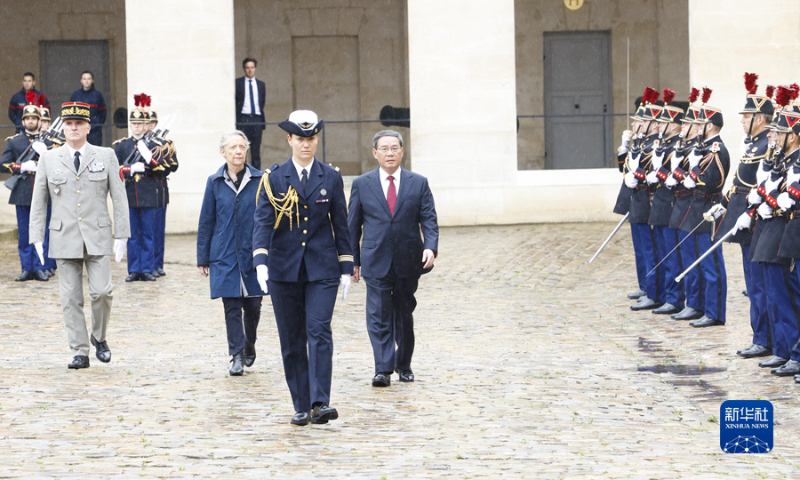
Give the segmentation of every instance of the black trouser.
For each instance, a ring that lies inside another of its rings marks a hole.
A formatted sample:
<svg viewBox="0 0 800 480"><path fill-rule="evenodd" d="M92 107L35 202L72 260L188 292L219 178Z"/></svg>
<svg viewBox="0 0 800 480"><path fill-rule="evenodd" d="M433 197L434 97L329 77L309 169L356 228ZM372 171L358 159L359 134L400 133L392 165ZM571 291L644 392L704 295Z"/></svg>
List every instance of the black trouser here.
<svg viewBox="0 0 800 480"><path fill-rule="evenodd" d="M237 127L246 135L250 143L251 165L256 169L261 170L260 148L264 126L263 121L260 116L242 114L240 117L240 122Z"/></svg>
<svg viewBox="0 0 800 480"><path fill-rule="evenodd" d="M409 371L415 344L413 325L413 313L417 303L414 295L417 289L419 277L399 278L391 267L389 273L383 278L364 278L367 285L367 328L372 345L375 363L375 373L391 373L395 370L402 371Z"/></svg>
<svg viewBox="0 0 800 480"><path fill-rule="evenodd" d="M242 351L245 346L245 341L254 345L257 337L256 333L260 317L260 312L262 301L262 297L259 296L255 297L222 297L225 312L227 335L229 347L229 354L234 355Z"/></svg>

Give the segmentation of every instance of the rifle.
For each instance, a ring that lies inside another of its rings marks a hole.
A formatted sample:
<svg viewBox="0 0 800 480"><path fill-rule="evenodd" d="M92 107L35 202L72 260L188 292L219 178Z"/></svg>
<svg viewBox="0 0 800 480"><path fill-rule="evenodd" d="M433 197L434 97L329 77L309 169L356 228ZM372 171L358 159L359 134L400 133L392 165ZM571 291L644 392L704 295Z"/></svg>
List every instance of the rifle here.
<svg viewBox="0 0 800 480"><path fill-rule="evenodd" d="M160 130L157 130L150 132L135 143L133 151L129 155L123 162L123 166L130 166L138 162L143 159L137 147L139 141L143 141L145 146L151 141L154 136L157 136Z"/></svg>
<svg viewBox="0 0 800 480"><path fill-rule="evenodd" d="M60 134L60 128L63 127L63 122L59 116L46 132L40 135L40 136L34 143L39 142L44 143L44 140L48 140ZM37 153L33 146L33 142L26 151L17 159L16 163L20 165L25 162L32 160Z"/></svg>

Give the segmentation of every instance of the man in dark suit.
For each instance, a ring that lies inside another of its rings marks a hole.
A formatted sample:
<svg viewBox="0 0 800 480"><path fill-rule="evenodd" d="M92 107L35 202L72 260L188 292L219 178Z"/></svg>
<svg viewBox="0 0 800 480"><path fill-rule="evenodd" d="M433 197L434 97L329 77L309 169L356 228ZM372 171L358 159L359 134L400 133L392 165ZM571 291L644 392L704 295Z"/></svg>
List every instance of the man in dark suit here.
<svg viewBox="0 0 800 480"><path fill-rule="evenodd" d="M353 258L347 223L347 207L340 170L324 164L314 158L323 124L314 112L302 110L294 112L278 126L288 133L287 140L292 148L292 157L282 165L266 170L259 185L254 216L253 237L253 262L261 289L270 293L281 345L285 375L296 413L290 423L297 425L322 424L338 418L338 411L329 405L331 384L333 347L331 323L338 287L342 286L344 299L350 285L353 268Z"/></svg>
<svg viewBox="0 0 800 480"><path fill-rule="evenodd" d="M262 139L262 135L265 125L264 107L265 103L265 85L263 81L255 79L255 75L257 64L256 60L248 57L244 59L242 64L246 76L235 79L236 91L235 99L237 128L245 133L250 142L251 163L254 168L261 170L260 148Z"/></svg>
<svg viewBox="0 0 800 480"><path fill-rule="evenodd" d="M420 276L432 269L438 249L438 224L433 197L426 178L401 168L403 153L403 138L397 131L385 130L376 134L373 140L373 154L381 167L359 177L353 181L350 198L348 223L354 248L354 264L352 280L358 282L362 275L367 285L367 326L374 353L375 373L372 384L376 387L389 387L392 371L398 371L400 382L412 382L415 378L410 366L414 348L413 313L416 306L415 294ZM362 248L357 248L363 232Z"/></svg>

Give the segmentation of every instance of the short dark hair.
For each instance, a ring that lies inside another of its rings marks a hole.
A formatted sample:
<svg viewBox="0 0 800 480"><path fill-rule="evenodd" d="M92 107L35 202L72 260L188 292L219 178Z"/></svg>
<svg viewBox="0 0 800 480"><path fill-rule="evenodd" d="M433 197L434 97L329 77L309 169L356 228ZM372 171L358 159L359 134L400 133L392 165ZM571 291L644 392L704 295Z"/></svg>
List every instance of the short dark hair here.
<svg viewBox="0 0 800 480"><path fill-rule="evenodd" d="M28 77L32 77L35 81L35 75L31 72L26 72L23 74L23 78Z"/></svg>
<svg viewBox="0 0 800 480"><path fill-rule="evenodd" d="M772 122L772 115L763 113L758 113L754 114L757 116L761 116L763 118L765 126L766 125L770 125Z"/></svg>
<svg viewBox="0 0 800 480"><path fill-rule="evenodd" d="M92 78L92 80L94 80L94 76L92 72L87 70L82 72L81 77L85 74L89 74Z"/></svg>
<svg viewBox="0 0 800 480"><path fill-rule="evenodd" d="M255 64L253 65L257 67L257 62L255 59L248 57L247 57L243 60L242 65L242 67L245 68L247 63L252 62Z"/></svg>

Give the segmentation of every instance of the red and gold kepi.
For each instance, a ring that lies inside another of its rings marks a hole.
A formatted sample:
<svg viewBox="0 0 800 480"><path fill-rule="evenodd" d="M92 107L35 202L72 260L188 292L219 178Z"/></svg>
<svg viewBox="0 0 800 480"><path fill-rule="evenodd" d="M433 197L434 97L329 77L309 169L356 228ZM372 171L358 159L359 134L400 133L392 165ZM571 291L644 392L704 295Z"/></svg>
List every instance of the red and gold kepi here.
<svg viewBox="0 0 800 480"><path fill-rule="evenodd" d="M68 102L63 104L62 105L61 116L63 120L68 120L72 119L77 120L83 120L90 123L90 107L88 104L81 102Z"/></svg>
<svg viewBox="0 0 800 480"><path fill-rule="evenodd" d="M699 109L699 115L696 123L708 123L722 127L724 124L722 112L719 108L713 107L706 105L702 105Z"/></svg>
<svg viewBox="0 0 800 480"><path fill-rule="evenodd" d="M780 133L794 133L800 135L800 113L789 111L781 111L778 115L777 121L768 126L767 128Z"/></svg>

